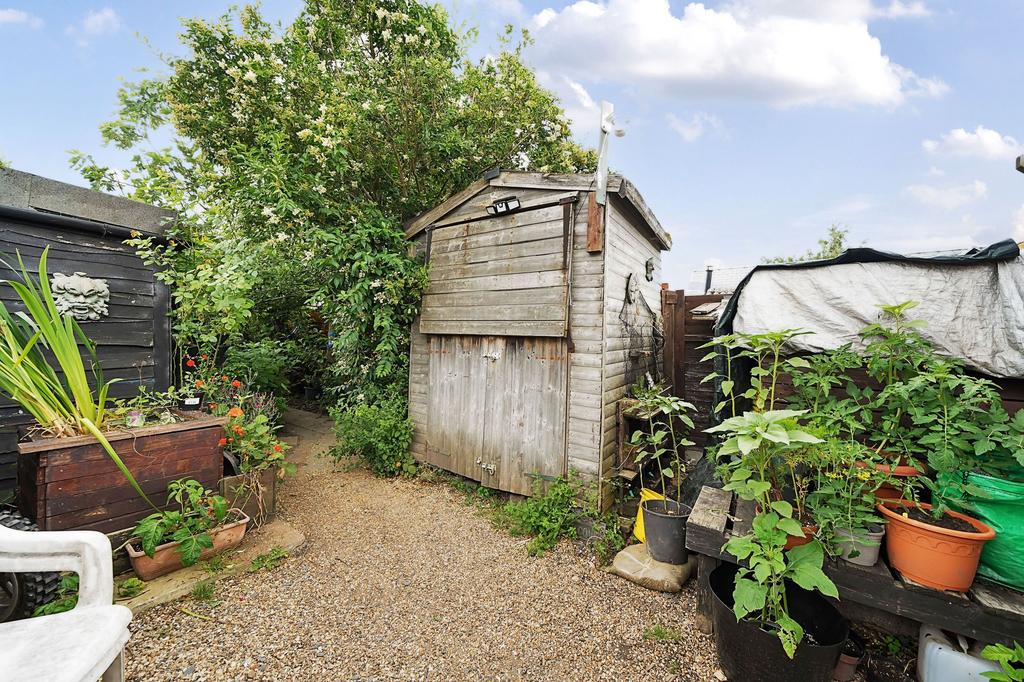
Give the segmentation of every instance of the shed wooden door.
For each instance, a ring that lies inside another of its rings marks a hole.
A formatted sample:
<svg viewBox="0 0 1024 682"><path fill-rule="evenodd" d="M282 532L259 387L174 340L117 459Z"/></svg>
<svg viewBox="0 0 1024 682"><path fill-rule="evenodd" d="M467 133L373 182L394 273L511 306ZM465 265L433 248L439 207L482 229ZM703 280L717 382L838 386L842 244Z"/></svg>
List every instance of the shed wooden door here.
<svg viewBox="0 0 1024 682"><path fill-rule="evenodd" d="M497 489L529 495L534 475L553 477L565 475L566 398L567 394L567 340L563 338L437 335L430 337L428 407L426 443L427 459L433 463Z"/></svg>

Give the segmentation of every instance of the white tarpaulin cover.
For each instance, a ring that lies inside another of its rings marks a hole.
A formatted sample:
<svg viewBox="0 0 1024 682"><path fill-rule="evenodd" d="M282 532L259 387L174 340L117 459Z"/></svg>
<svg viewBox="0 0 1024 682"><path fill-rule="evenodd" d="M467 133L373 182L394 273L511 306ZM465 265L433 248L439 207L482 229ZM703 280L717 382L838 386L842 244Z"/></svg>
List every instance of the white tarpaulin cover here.
<svg viewBox="0 0 1024 682"><path fill-rule="evenodd" d="M1024 377L1024 256L1015 259L967 264L925 264L920 261L856 262L804 268L756 269L738 293L732 327L735 332L753 333L799 327L814 333L794 339L794 351L818 352L851 343L860 348L858 331L879 319L879 306L914 300L920 303L908 316L928 322L920 331L942 355L964 359L968 366L997 377Z"/></svg>

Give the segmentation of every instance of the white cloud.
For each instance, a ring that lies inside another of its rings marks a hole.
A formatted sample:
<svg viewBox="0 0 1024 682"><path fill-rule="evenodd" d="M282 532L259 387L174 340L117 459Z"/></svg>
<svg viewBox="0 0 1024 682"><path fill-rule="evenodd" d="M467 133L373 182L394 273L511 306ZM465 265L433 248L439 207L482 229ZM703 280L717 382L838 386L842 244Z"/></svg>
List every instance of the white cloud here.
<svg viewBox="0 0 1024 682"><path fill-rule="evenodd" d="M33 29L40 29L44 24L43 19L24 11L7 7L6 9L0 9L0 25L9 24L25 25Z"/></svg>
<svg viewBox="0 0 1024 682"><path fill-rule="evenodd" d="M876 9L875 16L894 19L907 18L921 18L930 16L933 12L921 1L902 2L901 0L893 0L887 7Z"/></svg>
<svg viewBox="0 0 1024 682"><path fill-rule="evenodd" d="M1024 151L1024 147L1014 138L983 126L979 125L972 133L960 127L942 135L939 140L926 139L922 142L922 146L927 152L935 154L948 154L958 156L969 156L987 159L1007 159L1012 158Z"/></svg>
<svg viewBox="0 0 1024 682"><path fill-rule="evenodd" d="M945 176L945 171L935 165L931 165L928 171L928 175L932 177L941 177Z"/></svg>
<svg viewBox="0 0 1024 682"><path fill-rule="evenodd" d="M693 2L674 15L667 0L580 0L560 10L547 9L535 15L529 24L536 41L532 55L542 68L569 76L580 83L611 82L647 89L681 99L696 97L734 98L761 101L780 106L817 105L840 106L863 105L896 107L910 96L936 96L949 89L940 79L919 77L910 69L894 63L884 54L879 39L870 34L868 23L878 10L867 0L740 0L716 9Z"/></svg>
<svg viewBox="0 0 1024 682"><path fill-rule="evenodd" d="M564 76L555 79L549 72L540 71L537 75L541 84L551 90L558 96L566 115L570 119L574 133L578 136L595 135L599 127L600 119L600 108L587 90L581 83Z"/></svg>
<svg viewBox="0 0 1024 682"><path fill-rule="evenodd" d="M987 193L987 185L978 179L966 184L942 187L925 184L917 184L909 186L905 189L905 193L925 205L946 210L953 210L983 198Z"/></svg>
<svg viewBox="0 0 1024 682"><path fill-rule="evenodd" d="M716 116L702 112L697 112L687 119L683 119L671 113L666 114L666 119L670 128L675 132L686 142L693 142L709 131L720 131L724 129L721 122Z"/></svg>
<svg viewBox="0 0 1024 682"><path fill-rule="evenodd" d="M1016 241L1020 242L1024 241L1024 204L1015 212L1013 227L1013 237Z"/></svg>
<svg viewBox="0 0 1024 682"><path fill-rule="evenodd" d="M107 35L111 35L119 31L122 26L121 20L117 13L109 6L100 10L90 10L79 24L66 26L65 33L74 38L80 47L86 47L95 39Z"/></svg>

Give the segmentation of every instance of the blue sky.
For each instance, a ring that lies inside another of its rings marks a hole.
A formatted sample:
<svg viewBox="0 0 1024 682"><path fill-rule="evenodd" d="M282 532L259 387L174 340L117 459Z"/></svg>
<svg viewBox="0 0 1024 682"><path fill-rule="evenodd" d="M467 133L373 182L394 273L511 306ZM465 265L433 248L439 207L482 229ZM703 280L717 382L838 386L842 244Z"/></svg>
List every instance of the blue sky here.
<svg viewBox="0 0 1024 682"><path fill-rule="evenodd" d="M849 227L852 241L903 252L966 247L1013 236L1024 241L1024 176L1013 171L1013 158L1024 151L1024 63L1019 54L1019 27L1024 25L1024 4L1017 0L983 0L968 3L933 0L733 0L700 4L660 0L596 0L589 2L514 0L445 0L456 20L481 28L476 54L485 54L506 21L529 28L536 41L526 54L545 84L561 96L581 142L594 144L599 100L613 101L624 137L612 140L611 164L638 186L676 242L665 262L664 278L676 288L688 286L691 271L706 264L751 265L764 256L798 253L813 245L833 221ZM228 2L60 2L0 0L0 155L16 168L82 184L67 164L67 149L80 148L116 165L120 155L101 147L97 125L114 113L118 81L140 67L159 68L158 51L177 52L178 16L216 16ZM273 0L262 3L268 16L287 20L298 11L298 0Z"/></svg>

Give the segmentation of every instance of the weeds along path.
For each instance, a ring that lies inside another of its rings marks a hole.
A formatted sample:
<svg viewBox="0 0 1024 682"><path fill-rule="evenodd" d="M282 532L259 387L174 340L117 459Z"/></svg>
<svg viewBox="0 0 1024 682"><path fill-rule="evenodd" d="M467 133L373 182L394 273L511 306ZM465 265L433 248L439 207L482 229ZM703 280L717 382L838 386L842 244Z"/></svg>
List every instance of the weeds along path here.
<svg viewBox="0 0 1024 682"><path fill-rule="evenodd" d="M306 549L275 568L218 580L210 603L188 598L142 613L133 624L126 660L130 680L711 680L717 664L711 640L695 631L693 585L677 596L653 593L595 568L589 557L567 541L539 559L526 556L527 539L513 538L494 528L462 494L448 485L417 480L380 480L360 469L337 470L309 458L311 448L299 446L294 454L305 465L284 485L280 514L307 535Z"/></svg>

